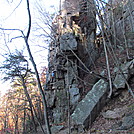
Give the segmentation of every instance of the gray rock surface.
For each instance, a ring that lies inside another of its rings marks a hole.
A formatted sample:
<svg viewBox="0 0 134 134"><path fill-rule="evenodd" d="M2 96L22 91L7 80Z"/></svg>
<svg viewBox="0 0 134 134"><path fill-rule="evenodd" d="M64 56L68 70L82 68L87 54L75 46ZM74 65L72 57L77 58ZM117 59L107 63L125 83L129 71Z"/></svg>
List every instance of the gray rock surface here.
<svg viewBox="0 0 134 134"><path fill-rule="evenodd" d="M102 80L100 80L93 86L92 90L88 92L88 93L82 101L80 102L79 103L71 116L72 120L72 121L76 126L77 124L80 128L80 126L84 128L88 128L90 124L90 122L91 122L96 118L98 110L99 112L102 105L100 104L98 105L99 102L101 102L103 105L105 100L99 101L103 98L108 88L108 83L101 79Z"/></svg>
<svg viewBox="0 0 134 134"><path fill-rule="evenodd" d="M133 67L134 61L134 60L131 61L121 65L120 69L123 71L121 72L120 71L118 68L115 68L114 72L116 73L116 76L113 82L114 86L118 89L121 88L125 88L125 84L126 84L125 80L126 78L127 81L129 77L129 70ZM124 74L124 77L123 76L122 73ZM124 80L124 78L125 77L125 78Z"/></svg>
<svg viewBox="0 0 134 134"><path fill-rule="evenodd" d="M53 107L55 99L55 91L48 91L46 92L45 93L45 94L47 102L47 106L52 107Z"/></svg>
<svg viewBox="0 0 134 134"><path fill-rule="evenodd" d="M130 112L130 113L124 116L122 120L122 121L119 122L113 125L112 128L114 130L120 130L118 131L123 130L129 130L134 128L134 112Z"/></svg>
<svg viewBox="0 0 134 134"><path fill-rule="evenodd" d="M116 76L113 83L116 88L117 89L121 88L125 88L126 82L125 84L125 80L122 75L119 74L117 75ZM127 71L125 75L124 73L124 75L127 80L128 76L127 74L129 73Z"/></svg>
<svg viewBox="0 0 134 134"><path fill-rule="evenodd" d="M58 81L54 83L53 82L53 87L51 88L56 89L64 89L64 80L60 80Z"/></svg>
<svg viewBox="0 0 134 134"><path fill-rule="evenodd" d="M115 24L116 34L117 38L121 41L119 43L117 40L117 44L122 45L123 48L126 49L124 41L124 37L123 32L121 32L123 27L123 23L124 21L125 33L127 41L128 44L127 44L129 48L134 48L133 42L134 44L134 38L133 34L134 30L134 24L132 19L131 18L134 14L133 10L134 8L134 1L132 0L125 0L124 4L122 1L123 0L118 0L118 3L120 4L113 4L113 6L115 9L114 13L115 19ZM109 27L111 24L111 19L112 21L111 17L111 11L109 10L106 15L107 23ZM113 0L113 2L117 3L117 0ZM122 18L124 19L121 19Z"/></svg>
<svg viewBox="0 0 134 134"><path fill-rule="evenodd" d="M54 123L58 123L57 124L64 122L67 117L67 107L68 103L67 94L65 89L61 90L56 90L55 95L55 99L56 97L55 102L55 107L53 109L53 117Z"/></svg>
<svg viewBox="0 0 134 134"><path fill-rule="evenodd" d="M68 64L67 62L65 66L67 69L67 73L65 75L65 83L68 83L70 85L75 84L73 83L75 80L75 83L77 83L76 80L76 77L78 73L77 71L78 71L77 69L77 65L73 65L72 67L72 65L69 61Z"/></svg>
<svg viewBox="0 0 134 134"><path fill-rule="evenodd" d="M77 42L75 38L72 33L67 33L63 35L62 34L60 41L60 49L63 50L68 50L72 49L73 50L77 50Z"/></svg>
<svg viewBox="0 0 134 134"><path fill-rule="evenodd" d="M117 108L113 110L107 110L107 111L102 113L103 117L109 119L114 119L121 118L125 113L125 107L123 108Z"/></svg>
<svg viewBox="0 0 134 134"><path fill-rule="evenodd" d="M53 109L53 115L54 123L57 124L63 123L66 119L67 118L67 114L66 110L67 112L67 107L62 108L64 107L55 107L57 108Z"/></svg>
<svg viewBox="0 0 134 134"><path fill-rule="evenodd" d="M52 134L56 134L57 133L62 129L65 127L62 125L60 126L52 126L51 129Z"/></svg>
<svg viewBox="0 0 134 134"><path fill-rule="evenodd" d="M117 129L121 130L128 130L132 128L133 126L134 128L134 112L128 114L123 118L121 126Z"/></svg>
<svg viewBox="0 0 134 134"><path fill-rule="evenodd" d="M70 97L70 101L71 105L75 105L78 101L80 97L79 89L76 87L78 85L74 84L73 83L72 88L69 89Z"/></svg>

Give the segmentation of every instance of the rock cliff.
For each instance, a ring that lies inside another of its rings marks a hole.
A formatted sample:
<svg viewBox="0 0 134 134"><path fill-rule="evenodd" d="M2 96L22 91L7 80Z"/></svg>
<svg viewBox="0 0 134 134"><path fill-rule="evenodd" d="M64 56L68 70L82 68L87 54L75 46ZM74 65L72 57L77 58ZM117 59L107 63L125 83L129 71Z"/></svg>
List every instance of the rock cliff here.
<svg viewBox="0 0 134 134"><path fill-rule="evenodd" d="M46 97L49 110L49 114L52 124L57 125L64 124L64 122L69 122L77 131L79 133L84 130L89 128L107 101L107 94L109 90L109 86L106 65L104 65L105 61L103 47L103 43L99 40L97 40L96 29L97 31L96 6L94 0L62 0L61 3L60 13L54 18L52 25L52 34L53 39L49 47L49 55L48 60L49 62L47 76L47 82L45 88ZM110 42L115 50L118 48L119 50L116 54L119 52L122 57L122 53L127 49L127 57L131 59L131 61L126 63L123 58L123 63L119 61L119 65L114 70L115 62L111 60L110 66L112 66L110 69L112 76L113 87L116 89L125 88L126 84L130 77L129 74L130 66L132 70L134 66L133 60L134 56L133 54L134 50L134 25L133 16L134 2L130 0L126 0L121 2L113 1L112 6L114 7L111 11L110 0L105 8L104 19L106 22L105 34L107 34L108 41L106 41L108 48ZM102 57L103 61L96 65L96 60ZM102 64L106 67L100 69ZM98 73L93 73L95 68ZM125 74L125 80L121 73ZM98 38L102 37L101 32ZM122 65L119 67L120 63ZM108 56L110 57L110 53ZM119 71L121 68L121 72ZM86 77L88 80L86 81Z"/></svg>
<svg viewBox="0 0 134 134"><path fill-rule="evenodd" d="M77 1L73 1L65 0L67 1L62 1L62 7L59 15L55 18L53 22L53 26L52 35L54 39L51 43L49 49L49 59L48 57L49 63L48 67L49 69L47 75L47 83L46 94L48 103L48 107L52 110L52 114L53 122L58 124L66 120L67 116L68 106L68 93L70 97L70 107L72 107L71 111L72 110L78 102L80 98L80 92L82 92L78 87L79 82L78 82L83 71L84 70L90 66L95 60L98 55L98 51L94 43L96 35L95 30L96 32L96 22L95 13L93 10L95 5L93 0L91 0L88 2L83 0ZM52 97L47 97L50 96Z"/></svg>

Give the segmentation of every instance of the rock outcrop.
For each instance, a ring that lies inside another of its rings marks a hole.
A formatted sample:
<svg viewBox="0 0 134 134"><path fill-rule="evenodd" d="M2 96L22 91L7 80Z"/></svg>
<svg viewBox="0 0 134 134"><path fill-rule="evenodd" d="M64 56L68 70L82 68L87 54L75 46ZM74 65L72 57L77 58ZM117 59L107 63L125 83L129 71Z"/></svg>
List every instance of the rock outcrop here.
<svg viewBox="0 0 134 134"><path fill-rule="evenodd" d="M129 62L127 62L125 63L120 66L121 67L116 68L114 72L116 73L116 76L113 82L113 86L114 85L116 89L125 88L126 82L126 80L127 82L130 76L130 71L134 66L134 60L133 60Z"/></svg>
<svg viewBox="0 0 134 134"><path fill-rule="evenodd" d="M102 109L106 102L108 87L108 83L101 79L100 79L87 94L84 99L82 99L77 106L74 111L72 115L71 114L72 121L75 125L75 129L77 126L78 132L79 133L81 133L79 132L85 129L88 129L89 127L95 119L100 111Z"/></svg>
<svg viewBox="0 0 134 134"><path fill-rule="evenodd" d="M102 108L106 102L106 97L108 89L108 83L102 79L100 79L105 77L99 77L99 79L94 78L90 77L89 78L96 85L90 85L86 95L82 96L85 92L79 87L79 80L83 80L84 76L89 73L92 75L89 71L89 67L95 62L99 55L99 45L95 46L96 32L96 13L94 0L78 0L80 1L72 0L63 0L61 7L60 14L56 16L53 22L52 37L54 38L50 44L48 61L49 61L47 76L47 82L45 90L47 101L48 107L50 110L49 115L51 119L51 123L57 125L56 129L63 129L58 125L68 120L68 114L70 111L71 115L72 126L78 129L78 133L89 127L95 119ZM130 21L133 14L133 10L134 1L130 6L130 1L126 0L125 4L120 3L119 5L115 3L116 7L113 13L116 20L113 25L115 26L114 28L117 32L117 47L129 48L133 49L134 38L133 33L134 24L128 23L128 19ZM125 86L125 81L129 79L129 69L133 69L132 68L133 61L129 62L126 62L117 69L114 70L115 76L112 77L114 87L117 89L124 88ZM107 7L108 12L105 17L108 24L108 29L105 30L109 33L111 39L111 43L113 43L113 36L111 32L112 27L111 22L111 10L108 10L109 7ZM123 72L125 79L121 76ZM126 42L127 40L128 47L126 47ZM128 6L130 10L128 12ZM96 84L96 79L98 81ZM124 27L121 25L124 24ZM96 74L100 76L102 75Z"/></svg>
<svg viewBox="0 0 134 134"><path fill-rule="evenodd" d="M83 65L84 63L86 67L87 67L91 66L92 62L96 61L95 60L98 55L98 51L95 46L94 42L95 38L96 24L96 16L94 10L95 5L94 4L94 0L87 1L83 0L78 1L74 0L68 0L64 1L64 0L62 2L60 14L56 16L53 22L52 37L53 35L54 40L50 43L48 60L49 62L47 76L47 82L45 91L49 109L51 110L51 114L52 122L59 124L66 120L67 119L68 105L70 103L71 111L74 109L78 102L82 91L78 88L78 84L79 84L78 80L81 76L80 74L86 69Z"/></svg>

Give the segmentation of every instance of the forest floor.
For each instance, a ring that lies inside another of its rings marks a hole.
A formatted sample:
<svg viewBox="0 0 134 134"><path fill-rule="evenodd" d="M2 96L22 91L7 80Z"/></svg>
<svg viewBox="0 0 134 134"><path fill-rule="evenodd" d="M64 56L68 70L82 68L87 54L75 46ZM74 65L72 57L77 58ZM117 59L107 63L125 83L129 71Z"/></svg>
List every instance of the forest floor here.
<svg viewBox="0 0 134 134"><path fill-rule="evenodd" d="M118 128L122 122L124 117L129 114L134 112L134 101L133 97L129 94L128 90L125 89L125 90L121 92L121 94L117 97L112 99L103 109L99 115L94 122L92 126L88 132L85 134L109 134L107 133L116 134L134 134L134 126L133 129L127 130L118 130ZM116 112L112 115L111 116L110 114L111 118L109 117L110 118L105 118L103 115L104 112L105 114L108 110ZM120 112L117 111L120 110ZM115 116L116 113L116 118ZM134 90L134 87L133 88Z"/></svg>
<svg viewBox="0 0 134 134"><path fill-rule="evenodd" d="M89 130L80 134L134 134L134 125L131 129L125 130L120 130L118 129L119 127L122 123L124 117L132 113L134 113L134 100L132 96L129 93L127 89L124 89L120 94L119 96L112 99L110 101L102 110L94 122ZM108 118L106 118L102 115L107 111L110 111L108 110L116 112ZM63 130L62 130L58 133L55 134L68 134L68 128ZM74 132L70 134L79 134L81 133ZM134 117L132 117L133 119L134 121ZM127 122L128 124L130 123L128 122ZM134 90L134 85L133 88Z"/></svg>
<svg viewBox="0 0 134 134"><path fill-rule="evenodd" d="M102 110L101 112L96 119L92 125L89 131L84 134L88 134L125 134L134 134L134 125L132 129L128 130L120 130L118 129L122 122L124 117L132 113L134 113L134 100L131 94L129 93L127 89L118 89L118 95L112 98ZM106 70L106 64L104 56L100 56L96 63L96 66L99 74L104 70ZM115 51L116 58L117 56L119 61L120 59L121 63L127 62L126 61L126 55L125 51L121 53L118 50L116 53ZM115 66L112 55L108 55L109 59L109 63L110 67L111 77L114 77L114 70ZM134 93L134 77L133 75L129 81L128 81ZM109 113L111 117L112 118L103 116L110 111L114 113ZM134 52L132 51L131 50L130 55L134 57ZM132 117L133 119L134 122L134 117ZM106 73L105 74L106 76ZM115 116L117 117L114 117Z"/></svg>
<svg viewBox="0 0 134 134"><path fill-rule="evenodd" d="M121 124L125 116L131 114L129 113L134 113L134 100L132 96L128 91L127 89L118 89L118 95L112 98L108 103L102 110L101 112L96 119L90 129L86 134L109 134L107 133L116 134L134 134L134 128L129 130L118 130L118 128ZM96 64L98 72L99 73L103 71L101 70L106 70L106 64L104 56L100 56L96 63L98 64ZM126 55L125 51L123 52L116 51L114 54L121 62L122 63L126 62ZM109 63L110 67L111 77L114 77L114 70L115 66L112 55L109 54L108 56L109 58ZM129 81L128 81L134 93L134 77L133 75ZM111 118L106 117L103 115L109 112L107 111L109 111L113 112L113 116L112 113L108 116L111 116ZM130 55L134 57L134 54L132 50L130 53ZM132 118L134 118L133 116ZM117 117L114 117L115 116ZM133 120L134 122L134 119Z"/></svg>

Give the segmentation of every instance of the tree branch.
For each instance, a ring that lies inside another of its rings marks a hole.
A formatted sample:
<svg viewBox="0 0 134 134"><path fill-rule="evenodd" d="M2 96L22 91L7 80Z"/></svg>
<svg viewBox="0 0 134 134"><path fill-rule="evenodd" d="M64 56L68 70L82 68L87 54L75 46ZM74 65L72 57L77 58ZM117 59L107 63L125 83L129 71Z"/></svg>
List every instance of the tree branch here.
<svg viewBox="0 0 134 134"><path fill-rule="evenodd" d="M28 39L30 34L31 28L31 16L29 4L29 0L27 0L27 8L29 20L29 24L28 31L26 37Z"/></svg>
<svg viewBox="0 0 134 134"><path fill-rule="evenodd" d="M23 38L23 36L18 36L11 38L10 42L12 42L12 40L19 38Z"/></svg>
<svg viewBox="0 0 134 134"><path fill-rule="evenodd" d="M39 75L35 62L31 52L30 47L28 42L29 34L30 36L31 26L31 17L29 4L29 0L25 0L27 1L27 8L29 20L29 24L28 31L26 35L26 36L23 34L25 38L24 38L27 49L29 56L34 68L36 77L38 83L38 87L40 91L40 93L42 97L44 108L44 117L46 125L47 130L47 134L51 134L51 130L50 129L48 117L47 108L47 104L46 100L45 95L42 88L41 83L39 76Z"/></svg>
<svg viewBox="0 0 134 134"><path fill-rule="evenodd" d="M4 19L6 19L10 17L20 5L22 1L23 0L19 0L21 1L19 3L10 14L9 16Z"/></svg>
<svg viewBox="0 0 134 134"><path fill-rule="evenodd" d="M22 33L23 33L23 31L19 29L9 29L0 27L0 30L9 31L18 31Z"/></svg>

